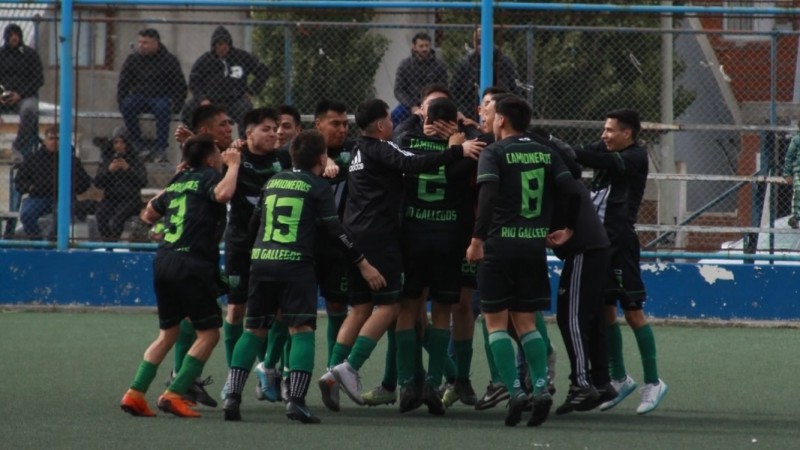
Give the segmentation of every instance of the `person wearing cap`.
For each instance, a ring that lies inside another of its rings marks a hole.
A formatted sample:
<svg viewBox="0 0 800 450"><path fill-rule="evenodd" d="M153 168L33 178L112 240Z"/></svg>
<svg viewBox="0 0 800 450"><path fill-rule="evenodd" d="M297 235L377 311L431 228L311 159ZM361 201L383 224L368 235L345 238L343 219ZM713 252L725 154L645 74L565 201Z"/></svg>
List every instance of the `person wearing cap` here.
<svg viewBox="0 0 800 450"><path fill-rule="evenodd" d="M43 69L40 57L34 49L24 44L22 28L14 22L5 27L3 35L4 43L0 51L0 114L6 114L10 113L19 114L20 118L18 133L12 145L12 151L22 156L32 153L37 139L38 97L38 90L44 85Z"/></svg>
<svg viewBox="0 0 800 450"><path fill-rule="evenodd" d="M240 138L245 138L245 129L243 122L245 113L253 108L252 97L260 93L264 86L269 75L269 70L261 61L251 54L234 46L231 34L224 26L218 26L212 34L209 51L200 56L192 66L189 77L189 86L192 96L184 107L182 115L184 123L188 124L194 110L201 105L213 104L223 107L237 124ZM252 80L248 85L248 80L252 74Z"/></svg>
<svg viewBox="0 0 800 450"><path fill-rule="evenodd" d="M98 228L102 241L114 241L119 239L123 231L125 222L131 217L137 216L141 209L141 203L140 190L147 185L147 174L145 166L135 153L130 151L130 142L127 130L123 125L113 130L110 143L111 151L106 154L103 161L100 165L95 180L95 185L103 191L103 198L96 213Z"/></svg>
<svg viewBox="0 0 800 450"><path fill-rule="evenodd" d="M128 56L122 67L118 84L117 98L120 111L130 136L133 151L142 152L146 150L139 124L139 115L143 113L153 113L156 121L156 139L148 157L152 161L161 162L165 161L168 144L171 115L179 110L186 97L186 82L178 59L166 49L160 40L160 36L157 30L150 28L139 31L136 51Z"/></svg>

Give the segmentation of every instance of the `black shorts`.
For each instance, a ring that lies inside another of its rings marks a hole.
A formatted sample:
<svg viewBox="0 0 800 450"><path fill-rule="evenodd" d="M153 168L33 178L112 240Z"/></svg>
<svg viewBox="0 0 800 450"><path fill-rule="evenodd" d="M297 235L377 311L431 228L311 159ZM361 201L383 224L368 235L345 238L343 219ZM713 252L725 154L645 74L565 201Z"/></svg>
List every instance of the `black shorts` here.
<svg viewBox="0 0 800 450"><path fill-rule="evenodd" d="M462 256L461 252L449 251L442 251L431 245L426 246L411 244L406 246L403 260L404 272L403 297L416 299L422 295L425 288L429 288L429 298L438 303L448 305L459 303L461 280L461 264Z"/></svg>
<svg viewBox="0 0 800 450"><path fill-rule="evenodd" d="M461 287L476 289L477 287L477 264L467 262L466 258L462 256L461 265L461 270L460 279Z"/></svg>
<svg viewBox="0 0 800 450"><path fill-rule="evenodd" d="M246 303L248 298L248 287L250 274L251 254L251 250L244 247L226 245L224 258L225 264L225 273L228 279L229 291L227 298L229 304L241 305Z"/></svg>
<svg viewBox="0 0 800 450"><path fill-rule="evenodd" d="M641 278L640 259L640 247L638 239L635 233L631 233L619 239L612 246L610 250L611 254L609 269L608 287L606 289L606 305L616 306L618 301L620 307L624 310L640 310L646 298L646 292L644 284Z"/></svg>
<svg viewBox="0 0 800 450"><path fill-rule="evenodd" d="M310 326L316 330L317 302L317 284L313 281L279 281L253 280L249 287L246 316L244 321L246 329L267 329L275 319L276 314L280 311L283 322L292 327Z"/></svg>
<svg viewBox="0 0 800 450"><path fill-rule="evenodd" d="M349 284L348 275L351 264L341 252L320 252L315 263L315 269L321 296L329 303L347 304L349 296Z"/></svg>
<svg viewBox="0 0 800 450"><path fill-rule="evenodd" d="M546 257L540 258L488 258L478 264L478 283L482 312L491 313L507 310L514 312L532 312L550 309L550 285Z"/></svg>
<svg viewBox="0 0 800 450"><path fill-rule="evenodd" d="M220 291L220 279L218 266L198 258L176 252L157 253L154 259L154 287L158 310L160 329L169 329L179 325L182 318L189 317L196 330L203 330L218 328L222 326L221 310L217 302Z"/></svg>
<svg viewBox="0 0 800 450"><path fill-rule="evenodd" d="M352 265L349 272L350 304L355 305L370 303L377 305L388 305L397 303L400 299L403 282L402 259L399 250L376 249L372 250L362 249L367 259L382 275L386 282L386 286L378 291L372 291L356 266Z"/></svg>

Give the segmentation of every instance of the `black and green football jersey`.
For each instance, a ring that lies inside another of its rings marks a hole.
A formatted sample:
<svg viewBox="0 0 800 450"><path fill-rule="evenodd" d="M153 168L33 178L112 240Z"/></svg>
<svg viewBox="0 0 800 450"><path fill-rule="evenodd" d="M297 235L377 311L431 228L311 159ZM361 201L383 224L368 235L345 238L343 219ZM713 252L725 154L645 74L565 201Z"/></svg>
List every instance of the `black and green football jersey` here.
<svg viewBox="0 0 800 450"><path fill-rule="evenodd" d="M176 174L165 189L164 193L152 201L153 209L164 217L165 229L163 240L159 246L159 251L170 251L185 252L217 264L219 260L219 243L225 228L225 205L215 201L214 190L223 176L212 168L205 167L196 169L189 169Z"/></svg>
<svg viewBox="0 0 800 450"><path fill-rule="evenodd" d="M355 262L362 258L342 226L337 213L333 194L329 182L307 171L294 169L277 174L269 180L262 191L255 213L259 219L259 224L251 255L251 275L252 279L291 281L315 280L314 261L314 249L316 229L318 225L325 229L329 235L347 255L350 261Z"/></svg>
<svg viewBox="0 0 800 450"><path fill-rule="evenodd" d="M480 155L477 182L481 186L485 183L498 183L493 211L484 211L482 201L476 231L487 218L485 214L491 214L491 223L488 228L488 236L476 236L485 238L487 242L487 253L498 254L507 257L523 257L544 251L546 238L550 230L558 184L573 183L571 174L559 156L546 147L523 135L518 135L504 139L485 148Z"/></svg>

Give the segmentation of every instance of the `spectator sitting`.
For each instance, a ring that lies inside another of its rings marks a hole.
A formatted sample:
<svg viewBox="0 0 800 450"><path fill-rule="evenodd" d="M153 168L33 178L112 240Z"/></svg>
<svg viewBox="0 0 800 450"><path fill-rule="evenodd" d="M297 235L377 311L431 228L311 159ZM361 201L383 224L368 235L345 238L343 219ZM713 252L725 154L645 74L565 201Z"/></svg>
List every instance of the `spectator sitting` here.
<svg viewBox="0 0 800 450"><path fill-rule="evenodd" d="M184 123L188 125L194 110L201 105L213 104L224 108L237 125L240 138L244 138L243 118L246 112L252 109L251 96L261 92L269 75L267 67L251 54L243 50L234 47L230 32L224 26L219 26L214 31L211 38L211 49L203 54L193 65L189 77L189 88L193 96L184 106L182 117ZM247 80L252 75L253 81L248 85Z"/></svg>
<svg viewBox="0 0 800 450"><path fill-rule="evenodd" d="M20 117L18 132L12 146L12 152L24 157L32 152L37 140L38 108L38 90L44 85L43 69L40 57L34 49L24 44L22 31L19 25L12 23L6 27L3 34L4 44L0 51L0 83L2 87L0 97L0 113L18 113Z"/></svg>
<svg viewBox="0 0 800 450"><path fill-rule="evenodd" d="M411 55L403 60L398 67L395 80L394 94L399 104L392 112L392 122L396 126L419 109L421 99L419 94L424 86L434 83L447 84L447 69L443 61L436 58L435 53L431 46L431 38L427 33L421 32L414 35L412 39Z"/></svg>
<svg viewBox="0 0 800 450"><path fill-rule="evenodd" d="M178 112L186 97L186 82L178 59L161 44L159 32L154 29L144 29L139 32L136 52L128 56L122 67L118 85L117 97L119 108L130 136L131 143L135 152L141 152L145 149L138 118L139 114L150 112L156 117L156 134L155 147L150 150L149 159L158 162L166 161L166 150L168 146L170 124L172 112Z"/></svg>
<svg viewBox="0 0 800 450"><path fill-rule="evenodd" d="M28 239L41 239L42 233L38 223L39 218L54 211L55 206L58 180L58 165L59 131L57 125L47 128L42 146L23 161L15 178L15 186L20 193L29 195L23 201L20 212L20 218L24 231ZM88 190L91 185L91 179L83 167L79 159L72 154L72 175L73 197ZM55 235L55 227L53 227L48 238L53 239Z"/></svg>
<svg viewBox="0 0 800 450"><path fill-rule="evenodd" d="M140 190L147 185L147 173L143 163L129 148L130 143L127 131L124 127L117 127L112 134L111 141L111 152L107 153L98 170L95 180L95 185L104 191L103 198L96 213L98 228L102 240L107 241L118 240L123 232L124 225L127 219L138 216L141 208Z"/></svg>

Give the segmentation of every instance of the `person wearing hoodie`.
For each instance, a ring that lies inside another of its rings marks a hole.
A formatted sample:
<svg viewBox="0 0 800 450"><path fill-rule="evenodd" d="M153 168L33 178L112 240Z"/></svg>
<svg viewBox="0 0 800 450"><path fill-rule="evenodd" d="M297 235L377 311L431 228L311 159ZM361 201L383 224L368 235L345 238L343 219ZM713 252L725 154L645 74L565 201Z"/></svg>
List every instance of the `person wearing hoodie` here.
<svg viewBox="0 0 800 450"><path fill-rule="evenodd" d="M448 79L446 66L443 61L437 59L431 44L431 38L427 33L419 32L412 37L411 56L403 59L397 69L394 88L394 94L399 103L397 107L392 111L392 121L396 127L411 114L416 112L420 106L420 93L422 88L433 83L447 84Z"/></svg>
<svg viewBox="0 0 800 450"><path fill-rule="evenodd" d="M246 112L252 109L252 96L258 94L263 88L269 75L269 70L262 62L248 52L234 47L231 34L224 26L218 26L212 34L210 50L206 52L193 64L189 77L189 88L193 96L184 107L182 115L185 123L189 123L189 119L196 108L201 105L214 104L223 107L237 124L240 138L245 138L244 116ZM253 80L248 85L248 80L252 74Z"/></svg>
<svg viewBox="0 0 800 450"><path fill-rule="evenodd" d="M4 43L0 51L0 83L2 87L0 95L0 114L16 113L20 115L20 119L18 132L11 149L24 157L33 151L37 134L38 104L38 91L44 84L43 68L40 57L34 49L24 44L22 30L19 25L12 23L5 28L3 35Z"/></svg>
<svg viewBox="0 0 800 450"><path fill-rule="evenodd" d="M46 130L44 140L40 149L32 153L21 164L14 181L16 189L22 194L28 194L21 204L20 217L24 232L29 239L40 239L42 235L41 229L38 223L39 218L50 213L55 210L58 179L58 159L59 131L58 126L51 126ZM73 196L87 191L91 185L92 181L79 160L73 153L72 160L72 178ZM54 226L48 238L52 239L55 228Z"/></svg>
<svg viewBox="0 0 800 450"><path fill-rule="evenodd" d="M98 228L102 241L114 241L119 239L123 231L126 220L133 216L137 216L141 209L141 201L140 190L147 185L147 172L143 163L130 148L129 135L124 127L120 126L113 131L110 144L112 151L108 153L99 167L95 180L95 185L104 191L103 198L96 213Z"/></svg>
<svg viewBox="0 0 800 450"><path fill-rule="evenodd" d="M150 112L156 118L156 136L155 147L151 149L149 159L156 161L164 161L168 144L171 115L179 111L186 98L186 82L178 59L166 49L160 41L160 36L157 30L150 28L139 31L136 51L128 56L122 67L118 84L117 101L130 137L130 142L137 153L145 150L138 118L139 114Z"/></svg>
<svg viewBox="0 0 800 450"><path fill-rule="evenodd" d="M480 28L476 28L473 37L474 51L470 53L460 62L455 71L451 87L456 102L461 112L471 119L475 119L477 115L480 90L480 80L481 32ZM493 71L494 79L491 85L502 88L512 94L522 95L521 89L517 86L518 74L513 62L501 52L499 48L495 46L493 58Z"/></svg>

